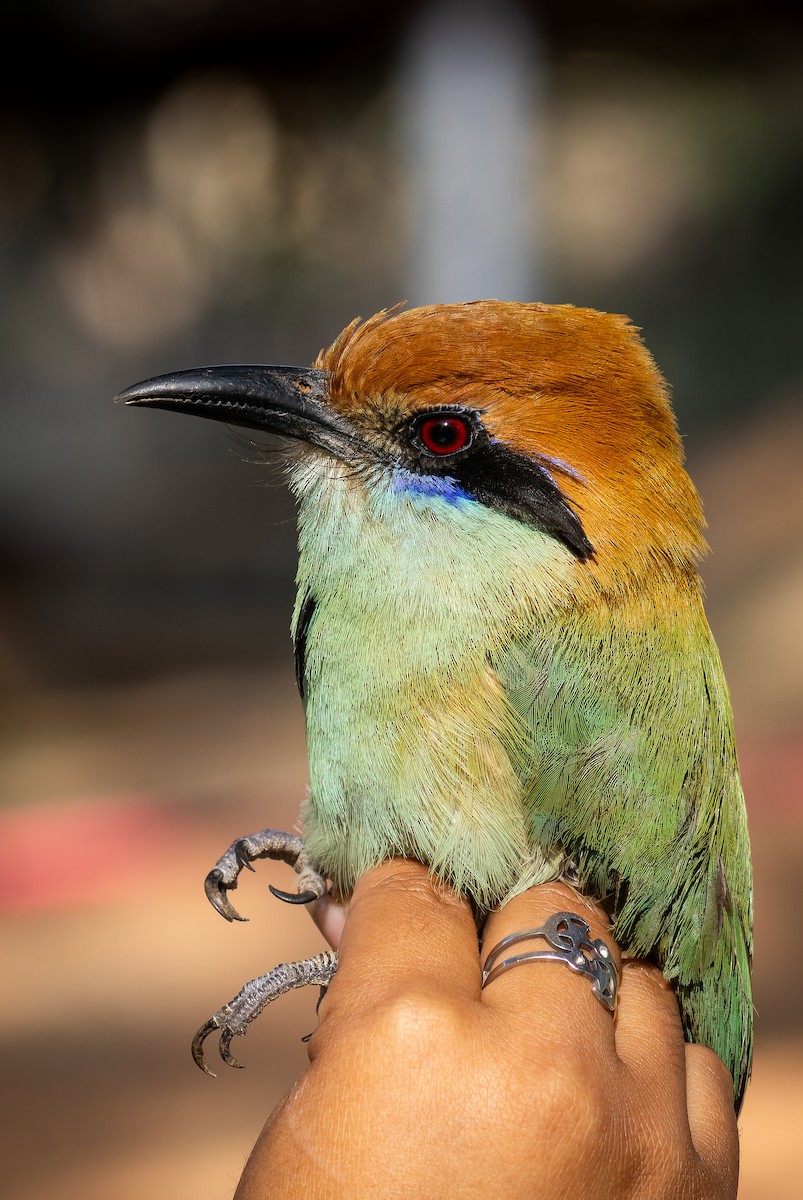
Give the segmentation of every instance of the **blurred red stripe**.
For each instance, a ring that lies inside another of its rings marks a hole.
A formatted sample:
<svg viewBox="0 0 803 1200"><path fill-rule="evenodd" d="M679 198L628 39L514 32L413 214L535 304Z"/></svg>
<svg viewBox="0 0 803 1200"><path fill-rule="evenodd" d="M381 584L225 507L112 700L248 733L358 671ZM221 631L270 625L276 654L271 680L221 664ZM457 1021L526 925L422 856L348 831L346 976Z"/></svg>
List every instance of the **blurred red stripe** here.
<svg viewBox="0 0 803 1200"><path fill-rule="evenodd" d="M0 812L0 911L53 907L104 900L127 893L165 871L167 859L173 861L187 844L187 817L145 798L115 796L105 800L42 804Z"/></svg>

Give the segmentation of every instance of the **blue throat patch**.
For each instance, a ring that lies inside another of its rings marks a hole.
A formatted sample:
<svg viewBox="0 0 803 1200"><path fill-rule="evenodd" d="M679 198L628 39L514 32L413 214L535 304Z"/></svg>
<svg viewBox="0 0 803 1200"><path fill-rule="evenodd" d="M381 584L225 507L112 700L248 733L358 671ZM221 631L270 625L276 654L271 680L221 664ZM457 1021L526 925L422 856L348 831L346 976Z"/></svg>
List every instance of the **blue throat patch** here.
<svg viewBox="0 0 803 1200"><path fill-rule="evenodd" d="M475 497L460 487L454 479L447 476L424 475L402 470L396 470L393 475L392 489L394 493L426 497L437 497L451 504L458 505L467 502L476 501Z"/></svg>

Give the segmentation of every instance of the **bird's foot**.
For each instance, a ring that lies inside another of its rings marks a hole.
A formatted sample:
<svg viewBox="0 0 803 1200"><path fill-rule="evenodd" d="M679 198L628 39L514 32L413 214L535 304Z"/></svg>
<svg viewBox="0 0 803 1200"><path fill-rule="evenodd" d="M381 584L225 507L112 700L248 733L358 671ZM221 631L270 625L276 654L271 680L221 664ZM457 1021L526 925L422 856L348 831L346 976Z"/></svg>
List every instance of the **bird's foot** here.
<svg viewBox="0 0 803 1200"><path fill-rule="evenodd" d="M312 868L306 858L302 839L296 835L273 829L265 829L256 833L236 839L206 877L204 886L207 897L215 909L229 921L246 921L232 906L227 893L237 887L238 878L243 867L253 871L251 863L257 859L269 858L283 861L294 867L299 876L297 893L286 893L269 885L271 892L279 898L291 903L308 903L323 896L327 890L326 879Z"/></svg>
<svg viewBox="0 0 803 1200"><path fill-rule="evenodd" d="M266 1005L292 989L308 985L318 985L321 989L321 999L339 964L337 951L330 950L304 960L281 964L266 974L247 983L238 994L209 1019L197 1032L192 1042L192 1056L197 1065L207 1074L214 1076L207 1066L204 1055L204 1040L216 1030L220 1030L219 1053L224 1062L231 1067L243 1067L231 1053L230 1044L234 1036L243 1036L252 1022Z"/></svg>

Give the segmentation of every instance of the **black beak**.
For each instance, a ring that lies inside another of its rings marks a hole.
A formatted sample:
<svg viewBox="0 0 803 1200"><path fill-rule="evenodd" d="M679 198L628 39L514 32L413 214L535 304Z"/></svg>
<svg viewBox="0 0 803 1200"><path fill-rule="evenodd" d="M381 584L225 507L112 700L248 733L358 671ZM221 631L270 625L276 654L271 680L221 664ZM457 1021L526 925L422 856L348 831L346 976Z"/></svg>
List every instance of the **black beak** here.
<svg viewBox="0 0 803 1200"><path fill-rule="evenodd" d="M183 412L299 440L318 447L347 462L351 461L357 438L356 430L328 404L328 373L317 369L286 366L228 365L185 370L152 378L129 387L115 398L121 402Z"/></svg>

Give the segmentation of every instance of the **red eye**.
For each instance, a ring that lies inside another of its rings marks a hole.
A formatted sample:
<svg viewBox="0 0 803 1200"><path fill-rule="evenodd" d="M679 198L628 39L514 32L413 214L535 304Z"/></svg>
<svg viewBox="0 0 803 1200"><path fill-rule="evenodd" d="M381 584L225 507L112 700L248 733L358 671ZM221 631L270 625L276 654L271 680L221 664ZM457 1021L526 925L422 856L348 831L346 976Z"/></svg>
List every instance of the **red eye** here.
<svg viewBox="0 0 803 1200"><path fill-rule="evenodd" d="M452 454L466 447L470 440L472 431L469 423L460 416L443 413L424 419L418 427L417 432L422 444L430 453L440 455Z"/></svg>

